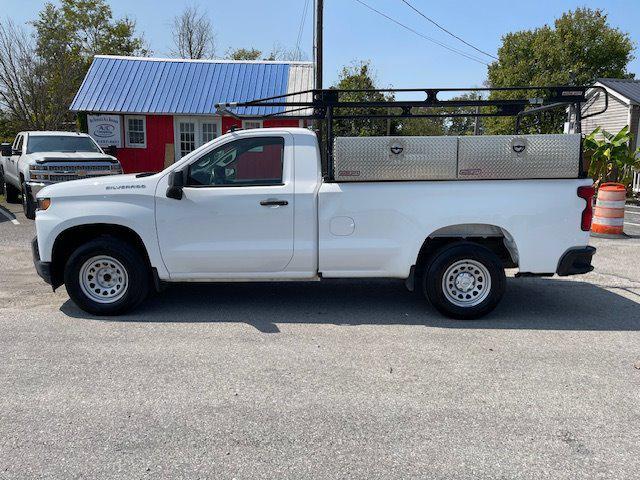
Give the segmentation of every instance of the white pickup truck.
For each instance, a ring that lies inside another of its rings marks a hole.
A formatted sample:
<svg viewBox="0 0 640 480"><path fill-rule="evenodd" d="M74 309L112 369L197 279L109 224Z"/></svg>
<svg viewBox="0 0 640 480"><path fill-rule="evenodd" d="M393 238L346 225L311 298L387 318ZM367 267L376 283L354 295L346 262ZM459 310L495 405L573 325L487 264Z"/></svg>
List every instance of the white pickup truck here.
<svg viewBox="0 0 640 480"><path fill-rule="evenodd" d="M479 318L494 309L505 291L505 268L517 268L520 275L568 275L590 272L594 248L587 245L591 220L592 181L580 174L580 135L518 136L490 137L336 138L334 181L323 181L318 141L314 133L297 127L230 132L204 145L158 174L120 175L50 185L39 192L33 253L37 273L55 288L64 284L72 300L87 312L102 315L118 315L140 304L151 290L169 282L315 281L327 278L359 278L382 277L404 279L409 290L421 291L442 314L459 319ZM517 166L530 162L529 178L523 179L507 169L493 171L480 165L502 165L506 159ZM375 165L393 166L394 171L375 172Z"/></svg>
<svg viewBox="0 0 640 480"><path fill-rule="evenodd" d="M27 131L18 133L12 145L3 145L2 158L0 164L0 188L9 202L17 202L21 196L25 216L30 219L35 219L36 196L40 189L58 182L105 175L122 174L122 169L117 159L105 153L88 134L56 131Z"/></svg>

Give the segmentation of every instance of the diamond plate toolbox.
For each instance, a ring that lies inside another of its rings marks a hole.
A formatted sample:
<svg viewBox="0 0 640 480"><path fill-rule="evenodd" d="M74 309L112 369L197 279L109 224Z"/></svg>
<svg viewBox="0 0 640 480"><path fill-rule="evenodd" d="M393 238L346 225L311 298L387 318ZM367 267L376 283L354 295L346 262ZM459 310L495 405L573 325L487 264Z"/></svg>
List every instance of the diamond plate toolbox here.
<svg viewBox="0 0 640 480"><path fill-rule="evenodd" d="M458 138L458 178L462 180L483 179L531 179L554 178L578 178L579 172L581 141L581 134L541 134L539 135L505 136L464 136Z"/></svg>
<svg viewBox="0 0 640 480"><path fill-rule="evenodd" d="M345 182L397 180L453 180L457 178L457 155L458 141L456 137L337 137L334 141L334 177L336 181Z"/></svg>
<svg viewBox="0 0 640 480"><path fill-rule="evenodd" d="M579 178L581 134L542 134L513 136L412 137L337 137L334 142L334 177L336 181L345 182L399 180L457 180L573 178Z"/></svg>

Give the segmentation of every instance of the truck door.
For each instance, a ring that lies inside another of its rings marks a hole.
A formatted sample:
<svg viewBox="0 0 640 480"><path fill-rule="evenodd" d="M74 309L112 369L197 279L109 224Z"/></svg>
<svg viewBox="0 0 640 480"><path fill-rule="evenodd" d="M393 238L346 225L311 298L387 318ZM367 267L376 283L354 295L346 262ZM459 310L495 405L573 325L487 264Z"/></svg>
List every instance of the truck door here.
<svg viewBox="0 0 640 480"><path fill-rule="evenodd" d="M5 174L12 184L20 188L19 176L18 171L18 164L23 150L24 144L24 135L19 134L16 138L12 147L13 151L7 162L7 171Z"/></svg>
<svg viewBox="0 0 640 480"><path fill-rule="evenodd" d="M156 220L159 243L163 260L173 279L204 278L228 274L263 274L283 271L293 256L294 185L293 178L293 137L289 134L271 134L265 131L248 136L240 134L234 139L204 152L183 168L186 180L181 201L166 197L168 175L160 181L156 195Z"/></svg>

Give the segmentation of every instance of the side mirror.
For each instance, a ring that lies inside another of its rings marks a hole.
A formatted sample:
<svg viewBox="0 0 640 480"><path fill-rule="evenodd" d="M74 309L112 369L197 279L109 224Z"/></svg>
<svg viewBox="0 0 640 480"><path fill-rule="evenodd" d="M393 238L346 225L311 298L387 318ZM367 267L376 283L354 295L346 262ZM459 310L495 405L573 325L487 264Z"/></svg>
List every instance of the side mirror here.
<svg viewBox="0 0 640 480"><path fill-rule="evenodd" d="M170 173L168 181L168 187L166 192L166 196L173 199L180 200L183 198L184 174L181 170L177 170Z"/></svg>
<svg viewBox="0 0 640 480"><path fill-rule="evenodd" d="M19 156L22 155L22 150L20 149L12 149L11 151L11 155L15 155Z"/></svg>
<svg viewBox="0 0 640 480"><path fill-rule="evenodd" d="M103 150L105 154L115 157L117 157L118 150L116 146L114 145L110 145L105 147L104 146Z"/></svg>
<svg viewBox="0 0 640 480"><path fill-rule="evenodd" d="M1 144L0 145L0 156L11 156L12 154L12 148L10 143L3 143Z"/></svg>

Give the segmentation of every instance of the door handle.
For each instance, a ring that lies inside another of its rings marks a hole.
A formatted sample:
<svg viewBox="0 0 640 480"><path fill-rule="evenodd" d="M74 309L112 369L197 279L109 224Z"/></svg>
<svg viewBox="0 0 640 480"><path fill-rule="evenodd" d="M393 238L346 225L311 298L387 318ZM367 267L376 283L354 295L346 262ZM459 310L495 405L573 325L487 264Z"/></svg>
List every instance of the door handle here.
<svg viewBox="0 0 640 480"><path fill-rule="evenodd" d="M288 201L284 200L270 199L266 199L268 200L264 200L260 201L260 205L265 206L275 207L278 206L284 206L288 205Z"/></svg>

